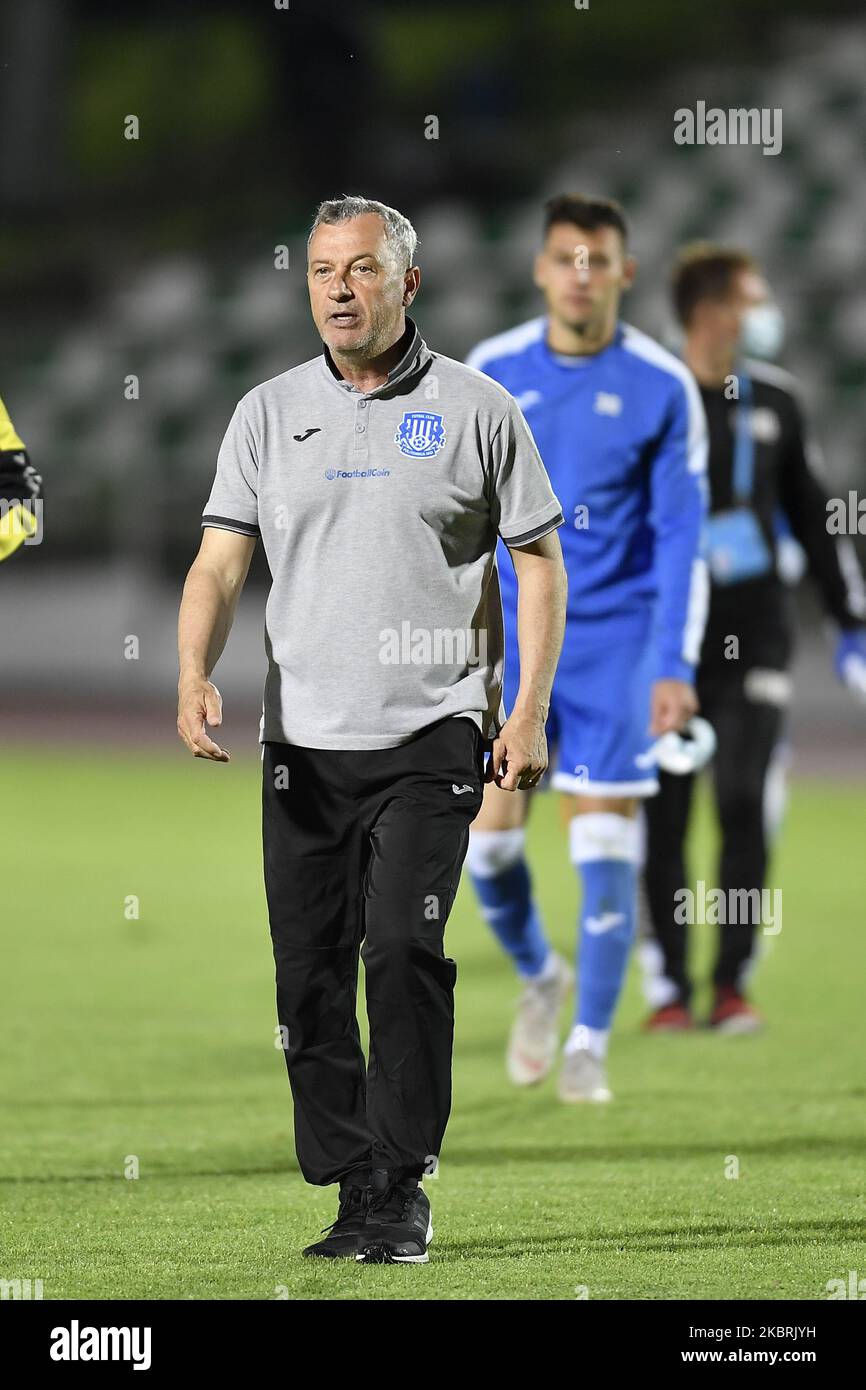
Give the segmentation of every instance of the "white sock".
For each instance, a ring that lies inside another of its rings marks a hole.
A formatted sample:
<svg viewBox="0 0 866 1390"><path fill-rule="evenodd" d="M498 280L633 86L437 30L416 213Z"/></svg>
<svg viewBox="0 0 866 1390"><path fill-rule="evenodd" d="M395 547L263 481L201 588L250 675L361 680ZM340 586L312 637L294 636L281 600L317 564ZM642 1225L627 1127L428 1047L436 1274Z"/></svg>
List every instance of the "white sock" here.
<svg viewBox="0 0 866 1390"><path fill-rule="evenodd" d="M543 985L555 978L558 968L558 959L556 954L553 950L549 950L544 964L541 970L536 974L529 977L525 977L529 983Z"/></svg>
<svg viewBox="0 0 866 1390"><path fill-rule="evenodd" d="M565 1044L564 1052L568 1055L581 1050L588 1050L593 1057L600 1061L605 1060L610 1033L610 1029L598 1029L590 1028L585 1025L579 1024L573 1027Z"/></svg>
<svg viewBox="0 0 866 1390"><path fill-rule="evenodd" d="M482 879L494 878L517 863L524 856L526 833L523 827L500 831L471 831L466 859L466 866L470 873Z"/></svg>

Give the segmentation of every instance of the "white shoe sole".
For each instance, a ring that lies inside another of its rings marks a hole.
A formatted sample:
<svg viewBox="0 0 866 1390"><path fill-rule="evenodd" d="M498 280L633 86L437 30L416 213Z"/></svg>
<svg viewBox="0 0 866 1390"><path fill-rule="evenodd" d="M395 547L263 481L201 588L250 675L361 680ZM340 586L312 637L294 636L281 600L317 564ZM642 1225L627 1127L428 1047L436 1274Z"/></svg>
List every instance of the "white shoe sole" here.
<svg viewBox="0 0 866 1390"><path fill-rule="evenodd" d="M721 1023L712 1026L710 1032L732 1036L740 1036L753 1035L762 1031L764 1026L762 1020L745 1016L734 1016Z"/></svg>
<svg viewBox="0 0 866 1390"><path fill-rule="evenodd" d="M382 1263L399 1264L405 1263L420 1264L425 1264L429 1262L429 1256L426 1248L424 1253L419 1255L403 1256L393 1256L388 1260ZM432 1218L428 1225L428 1229L425 1238L425 1243L428 1247L433 1237ZM365 1252L358 1252L355 1257L357 1262L366 1263Z"/></svg>
<svg viewBox="0 0 866 1390"><path fill-rule="evenodd" d="M613 1093L605 1088L598 1088L590 1093L567 1093L559 1090L559 1099L565 1103L607 1103L613 1100Z"/></svg>
<svg viewBox="0 0 866 1390"><path fill-rule="evenodd" d="M530 1065L520 1059L512 1052L508 1053L506 1066L508 1077L513 1085L524 1088L537 1085L548 1076L552 1068L556 1055L555 1048L549 1060Z"/></svg>

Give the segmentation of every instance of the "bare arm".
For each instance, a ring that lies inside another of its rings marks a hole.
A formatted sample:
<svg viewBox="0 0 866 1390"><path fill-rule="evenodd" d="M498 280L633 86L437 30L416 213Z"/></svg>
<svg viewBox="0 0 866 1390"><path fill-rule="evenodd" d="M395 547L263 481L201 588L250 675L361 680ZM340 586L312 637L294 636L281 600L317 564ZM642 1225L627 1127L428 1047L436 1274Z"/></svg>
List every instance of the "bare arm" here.
<svg viewBox="0 0 866 1390"><path fill-rule="evenodd" d="M545 733L552 684L563 640L567 584L559 540L554 531L529 545L510 550L518 582L518 641L520 661L520 683L514 707L494 744L487 775L504 789L512 791L529 787L536 783L547 767L547 749Z"/></svg>
<svg viewBox="0 0 866 1390"><path fill-rule="evenodd" d="M225 646L255 547L255 539L230 531L208 527L204 530L200 550L187 576L180 608L178 628L179 669L177 726L180 737L194 756L224 762L229 761L229 754L209 738L205 730L206 723L213 726L221 724L221 696L209 678Z"/></svg>

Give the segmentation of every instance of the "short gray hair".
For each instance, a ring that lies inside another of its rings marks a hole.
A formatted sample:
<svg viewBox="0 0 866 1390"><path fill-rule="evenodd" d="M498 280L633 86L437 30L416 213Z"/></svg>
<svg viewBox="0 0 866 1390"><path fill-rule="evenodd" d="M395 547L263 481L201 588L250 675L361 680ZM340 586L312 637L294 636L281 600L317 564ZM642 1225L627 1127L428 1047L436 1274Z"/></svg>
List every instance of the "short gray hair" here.
<svg viewBox="0 0 866 1390"><path fill-rule="evenodd" d="M401 272L413 266L417 243L417 235L409 219L397 210L378 201L359 196L345 195L341 198L323 201L317 209L307 241L308 249L315 230L322 224L333 225L369 214L377 215L384 222L386 242Z"/></svg>

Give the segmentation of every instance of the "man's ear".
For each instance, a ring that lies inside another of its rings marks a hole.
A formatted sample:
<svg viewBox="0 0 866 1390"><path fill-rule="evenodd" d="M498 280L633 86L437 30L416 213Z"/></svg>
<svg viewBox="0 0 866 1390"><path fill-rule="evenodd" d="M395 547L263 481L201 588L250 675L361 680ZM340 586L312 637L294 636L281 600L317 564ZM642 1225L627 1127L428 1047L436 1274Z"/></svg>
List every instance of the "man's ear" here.
<svg viewBox="0 0 866 1390"><path fill-rule="evenodd" d="M544 252L540 251L536 253L533 265L533 281L536 287L543 290L545 286L544 271Z"/></svg>
<svg viewBox="0 0 866 1390"><path fill-rule="evenodd" d="M631 288L634 282L637 271L637 263L636 258L632 255L628 255L625 260L623 274L622 286L623 290L627 290Z"/></svg>
<svg viewBox="0 0 866 1390"><path fill-rule="evenodd" d="M402 306L407 309L411 304L416 296L421 282L421 273L420 268L416 266L409 269L404 278L404 286Z"/></svg>

